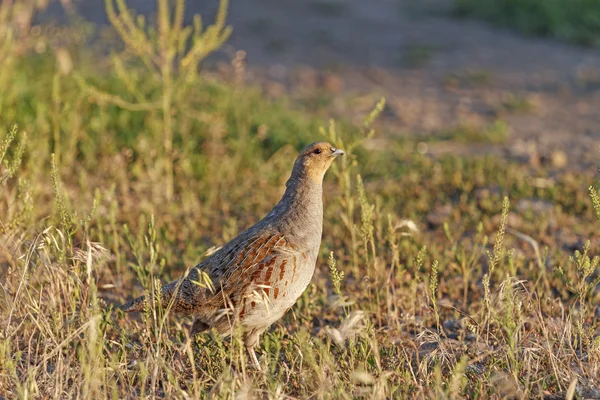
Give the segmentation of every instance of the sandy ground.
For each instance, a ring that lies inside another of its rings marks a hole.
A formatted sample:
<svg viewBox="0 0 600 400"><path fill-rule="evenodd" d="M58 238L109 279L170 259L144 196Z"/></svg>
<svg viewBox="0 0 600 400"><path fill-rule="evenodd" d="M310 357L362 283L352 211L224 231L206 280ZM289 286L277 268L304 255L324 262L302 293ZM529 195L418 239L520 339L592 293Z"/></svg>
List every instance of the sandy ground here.
<svg viewBox="0 0 600 400"><path fill-rule="evenodd" d="M279 0L231 0L228 21L234 30L232 37L216 59L228 59L239 50L247 52L247 81L264 86L267 94L301 91L323 92L333 99L330 115L362 116L379 96L386 96L388 105L384 114L386 137L392 139L398 135L423 134L441 134L461 125L484 126L498 120L505 121L509 127L507 143L487 147L487 151L502 151L511 156L535 160L549 158L559 167L594 168L600 158L600 50L577 47L551 40L526 37L479 22L456 19L450 16L452 0L311 0L301 1ZM106 23L103 0L81 0L74 4L84 17L99 23ZM188 21L194 13L201 13L206 24L213 19L218 1L190 1L187 10ZM129 0L128 5L151 15L156 4L148 0ZM468 147L460 149L450 148L442 151L474 151Z"/></svg>

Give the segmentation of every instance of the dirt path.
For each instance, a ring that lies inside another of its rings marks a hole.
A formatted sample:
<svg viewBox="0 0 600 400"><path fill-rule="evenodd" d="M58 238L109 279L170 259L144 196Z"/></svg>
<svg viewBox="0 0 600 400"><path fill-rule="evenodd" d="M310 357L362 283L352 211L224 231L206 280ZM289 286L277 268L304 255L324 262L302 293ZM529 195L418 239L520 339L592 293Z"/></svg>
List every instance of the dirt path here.
<svg viewBox="0 0 600 400"><path fill-rule="evenodd" d="M451 0L310 0L299 2L276 0L232 0L228 20L235 30L223 53L227 56L240 49L246 50L250 82L263 82L268 92L276 92L293 87L302 91L322 89L334 97L331 114L357 115L371 106L378 96L386 96L389 105L385 113L389 137L414 133L441 134L461 125L483 126L497 120L507 122L509 129L504 149L512 156L550 155L558 150L557 166L596 168L600 138L600 52L543 39L528 38L481 23L447 18ZM201 13L204 21L212 21L218 0L199 2L188 1L188 14ZM89 19L104 23L103 2L86 0L79 4L79 11ZM154 4L145 0L130 0L129 4L136 9L151 12Z"/></svg>

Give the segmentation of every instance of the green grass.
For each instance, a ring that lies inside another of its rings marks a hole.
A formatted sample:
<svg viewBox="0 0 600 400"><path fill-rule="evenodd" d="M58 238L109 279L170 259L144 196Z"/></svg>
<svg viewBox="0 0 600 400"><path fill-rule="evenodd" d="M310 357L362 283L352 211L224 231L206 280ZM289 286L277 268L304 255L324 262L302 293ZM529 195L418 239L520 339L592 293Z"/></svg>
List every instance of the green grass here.
<svg viewBox="0 0 600 400"><path fill-rule="evenodd" d="M73 44L73 70L61 73L51 49L38 55L20 51L10 37L1 37L7 60L0 74L0 395L10 398L219 398L238 396L314 398L465 398L542 397L548 393L565 395L576 378L576 393L594 393L600 358L600 326L595 314L598 301L597 215L600 208L592 173L562 173L516 164L495 156L445 156L437 158L419 154L416 141L387 138L384 148L370 149L374 111L361 126L317 120L309 106L266 100L258 90L231 82L215 81L202 74L182 82L171 105L172 151L165 153L164 108L131 109L162 98L169 86L129 50L119 54L145 87L127 87L104 53L88 53ZM189 318L148 313L128 317L113 312L111 307L177 277L201 260L213 246L220 246L268 212L281 195L298 149L308 142L325 138L349 153L325 178L324 237L314 279L296 305L263 336L259 350L263 373L250 369L238 336L225 340L212 333L188 337ZM479 132L467 129L449 133L447 142L503 142L505 127L496 124ZM174 185L171 197L164 190L169 172ZM522 204L544 204L543 214ZM119 104L97 91L126 100Z"/></svg>
<svg viewBox="0 0 600 400"><path fill-rule="evenodd" d="M575 43L588 46L600 47L600 3L594 0L462 0L456 0L456 9L459 15L470 16L487 20L504 27L514 28L526 34L548 36Z"/></svg>

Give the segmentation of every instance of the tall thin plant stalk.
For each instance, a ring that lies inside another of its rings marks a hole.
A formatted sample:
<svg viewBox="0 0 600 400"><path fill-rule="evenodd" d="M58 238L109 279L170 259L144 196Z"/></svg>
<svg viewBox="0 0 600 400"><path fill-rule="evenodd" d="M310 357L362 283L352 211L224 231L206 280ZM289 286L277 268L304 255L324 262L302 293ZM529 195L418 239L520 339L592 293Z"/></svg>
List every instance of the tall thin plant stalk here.
<svg viewBox="0 0 600 400"><path fill-rule="evenodd" d="M105 6L108 19L127 48L123 54L113 55L112 60L116 76L122 81L128 92L126 96L106 92L78 77L79 84L98 102L113 104L128 110L149 112L153 116L158 112L158 129L161 136L165 193L167 200L172 200L174 192L174 137L178 127L179 112L187 109L186 104L195 82L198 78L199 66L203 59L222 45L231 33L231 27L225 25L228 4L228 0L221 0L214 24L204 29L199 15L195 15L192 26L184 26L185 0L177 0L173 3L167 0L157 0L158 15L155 26L146 23L144 16L135 14L128 9L125 0L105 0ZM149 72L152 79L148 82L138 82L138 74L135 67L140 64Z"/></svg>

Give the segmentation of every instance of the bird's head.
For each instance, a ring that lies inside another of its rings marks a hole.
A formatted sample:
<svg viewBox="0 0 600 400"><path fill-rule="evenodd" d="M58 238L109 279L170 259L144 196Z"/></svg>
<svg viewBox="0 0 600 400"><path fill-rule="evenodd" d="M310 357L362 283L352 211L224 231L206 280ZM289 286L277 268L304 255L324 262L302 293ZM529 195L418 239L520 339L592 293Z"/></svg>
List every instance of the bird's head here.
<svg viewBox="0 0 600 400"><path fill-rule="evenodd" d="M329 168L336 157L346 153L342 150L337 148L326 142L315 142L305 147L300 153L295 163L294 171L308 177L315 182L320 184L321 183L326 172Z"/></svg>

